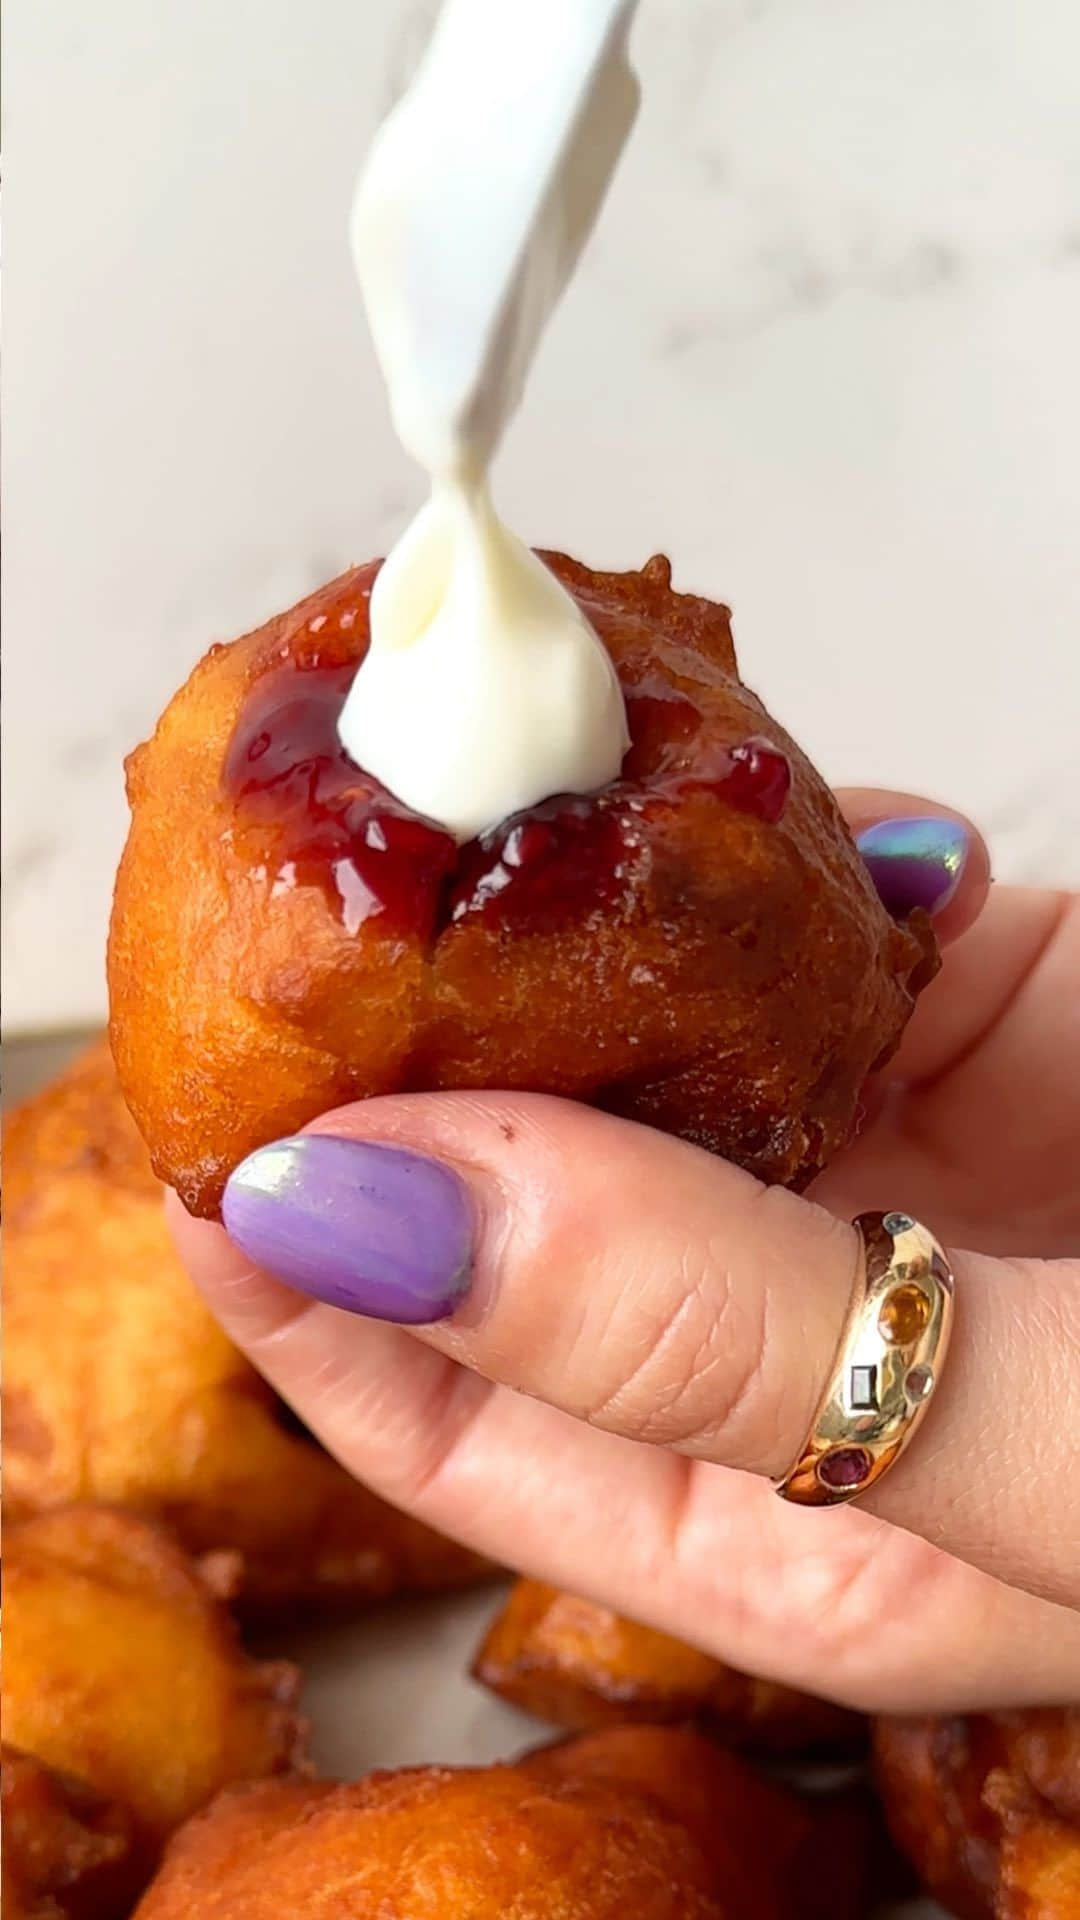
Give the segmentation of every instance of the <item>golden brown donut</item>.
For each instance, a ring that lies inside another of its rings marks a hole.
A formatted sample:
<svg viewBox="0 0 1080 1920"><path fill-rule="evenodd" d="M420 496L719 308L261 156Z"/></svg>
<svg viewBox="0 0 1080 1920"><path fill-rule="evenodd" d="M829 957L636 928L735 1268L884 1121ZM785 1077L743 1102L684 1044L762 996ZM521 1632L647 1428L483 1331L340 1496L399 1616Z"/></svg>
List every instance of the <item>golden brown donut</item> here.
<svg viewBox="0 0 1080 1920"><path fill-rule="evenodd" d="M104 1041L81 1056L52 1086L4 1119L4 1384L5 1514L10 1520L79 1500L102 1500L158 1517L194 1554L223 1549L240 1556L238 1598L248 1610L351 1603L407 1590L457 1585L484 1570L479 1559L376 1498L307 1437L258 1374L227 1340L182 1269L163 1218L160 1189L122 1097Z"/></svg>
<svg viewBox="0 0 1080 1920"><path fill-rule="evenodd" d="M542 1777L611 1782L647 1795L692 1832L709 1861L725 1919L771 1911L778 1902L786 1920L863 1920L872 1904L893 1892L893 1858L875 1801L862 1783L796 1795L687 1729L628 1724L603 1728L536 1750L518 1763Z"/></svg>
<svg viewBox="0 0 1080 1920"><path fill-rule="evenodd" d="M1001 1842L995 1920L1076 1920L1080 1913L1080 1833L1075 1825L1058 1817L1042 1800L1017 1788L1010 1775L990 1775L984 1794L1001 1821Z"/></svg>
<svg viewBox="0 0 1080 1920"><path fill-rule="evenodd" d="M691 1721L726 1742L763 1752L786 1753L824 1748L850 1748L861 1742L866 1722L857 1714L784 1686L744 1674L677 1639L631 1621L608 1608L535 1581L520 1579L484 1636L472 1668L475 1677L501 1697L540 1718L573 1731L628 1722L675 1723Z"/></svg>
<svg viewBox="0 0 1080 1920"><path fill-rule="evenodd" d="M55 1773L31 1756L4 1745L0 1762L0 1800L2 1804L2 1903L4 1920L123 1920L139 1890L138 1867L132 1844L131 1822L124 1810L95 1792L85 1781Z"/></svg>
<svg viewBox="0 0 1080 1920"><path fill-rule="evenodd" d="M874 1725L875 1775L892 1836L927 1888L962 1920L1057 1920L1080 1910L1053 1904L1049 1895L1055 1885L1074 1887L1080 1874L1080 1707L953 1717L881 1718Z"/></svg>
<svg viewBox="0 0 1080 1920"><path fill-rule="evenodd" d="M896 926L885 914L831 794L800 750L738 678L727 609L671 589L669 564L658 556L640 573L602 574L553 553L544 558L577 598L611 652L626 693L633 741L620 782L596 798L550 800L461 849L350 766L336 745L335 717L367 644L369 595L378 564L352 570L252 635L210 650L127 765L132 824L117 880L110 944L111 1031L121 1082L159 1173L198 1214L216 1215L227 1173L251 1150L345 1101L392 1090L504 1086L580 1097L700 1143L770 1181L802 1186L850 1134L864 1077L892 1051L937 953L925 915Z"/></svg>
<svg viewBox="0 0 1080 1920"><path fill-rule="evenodd" d="M230 1617L200 1572L162 1530L128 1513L84 1505L5 1525L3 1718L5 1740L53 1772L87 1781L95 1792L124 1811L142 1858L150 1859L170 1832L227 1783L286 1771L303 1761L307 1728L294 1709L299 1676L286 1662L256 1663L244 1653Z"/></svg>
<svg viewBox="0 0 1080 1920"><path fill-rule="evenodd" d="M815 1823L795 1796L751 1774L733 1757L693 1733L657 1728L619 1728L586 1737L511 1765L457 1770L433 1766L373 1775L351 1785L272 1783L228 1793L177 1836L138 1910L138 1920L279 1920L484 1920L734 1920L799 1920L817 1909L805 1896L817 1864ZM832 1920L853 1920L856 1909L838 1901Z"/></svg>

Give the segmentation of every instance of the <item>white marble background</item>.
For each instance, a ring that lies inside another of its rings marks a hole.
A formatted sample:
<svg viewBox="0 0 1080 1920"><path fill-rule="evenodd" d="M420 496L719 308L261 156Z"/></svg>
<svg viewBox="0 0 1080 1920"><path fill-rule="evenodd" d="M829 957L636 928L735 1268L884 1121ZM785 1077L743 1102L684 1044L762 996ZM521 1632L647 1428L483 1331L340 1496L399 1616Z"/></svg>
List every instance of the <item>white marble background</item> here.
<svg viewBox="0 0 1080 1920"><path fill-rule="evenodd" d="M646 95L641 124L578 282L556 322L499 471L501 497L523 532L604 565L635 564L664 547L681 582L732 602L745 671L833 777L910 784L969 807L989 826L1001 875L1080 879L1080 780L1077 775L1080 613L1080 10L1069 0L643 0L634 43ZM348 265L343 231L353 175L370 133L416 53L429 8L387 0L11 0L7 10L5 375L7 1024L24 1030L99 1014L109 881L125 826L119 761L208 642L252 624L347 563L386 546L419 494L417 479L393 442Z"/></svg>

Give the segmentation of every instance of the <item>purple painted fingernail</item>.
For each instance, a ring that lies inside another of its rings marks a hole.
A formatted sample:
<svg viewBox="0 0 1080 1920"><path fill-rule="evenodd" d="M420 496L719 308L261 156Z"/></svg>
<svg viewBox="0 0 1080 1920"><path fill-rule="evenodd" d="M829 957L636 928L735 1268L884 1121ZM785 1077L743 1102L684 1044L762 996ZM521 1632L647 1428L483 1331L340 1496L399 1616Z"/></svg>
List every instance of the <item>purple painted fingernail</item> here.
<svg viewBox="0 0 1080 1920"><path fill-rule="evenodd" d="M249 1257L285 1283L320 1300L360 1314L404 1324L425 1324L448 1316L468 1288L475 1220L467 1189L457 1175L437 1160L398 1147L330 1135L306 1134L281 1139L254 1152L237 1167L227 1183L222 1210L226 1233Z"/></svg>
<svg viewBox="0 0 1080 1920"><path fill-rule="evenodd" d="M968 831L960 821L936 816L901 816L878 821L859 835L856 841L884 907L893 918L900 920L918 906L931 913L941 910L953 897L963 873L970 846Z"/></svg>

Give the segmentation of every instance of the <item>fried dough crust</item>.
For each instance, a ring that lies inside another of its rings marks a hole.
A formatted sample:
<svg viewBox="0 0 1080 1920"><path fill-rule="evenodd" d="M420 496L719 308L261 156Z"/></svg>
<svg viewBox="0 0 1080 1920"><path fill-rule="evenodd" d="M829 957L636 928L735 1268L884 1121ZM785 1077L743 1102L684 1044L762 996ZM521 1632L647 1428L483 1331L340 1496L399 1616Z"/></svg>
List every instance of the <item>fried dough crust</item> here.
<svg viewBox="0 0 1080 1920"><path fill-rule="evenodd" d="M499 1696L544 1720L573 1731L625 1722L694 1723L726 1742L762 1752L787 1753L818 1749L848 1749L859 1745L865 1725L861 1716L785 1686L744 1674L675 1638L624 1618L610 1609L534 1580L519 1580L487 1632L473 1664L474 1676Z"/></svg>
<svg viewBox="0 0 1080 1920"><path fill-rule="evenodd" d="M1064 1920L1080 1912L1074 1893L1080 1880L1080 1707L945 1718L881 1719L874 1727L875 1773L890 1830L927 1888L962 1920Z"/></svg>
<svg viewBox="0 0 1080 1920"><path fill-rule="evenodd" d="M201 1572L162 1530L126 1512L84 1505L54 1511L4 1528L4 1738L46 1768L90 1783L95 1792L124 1811L143 1855L151 1856L173 1829L230 1782L277 1774L303 1762L307 1724L296 1714L297 1671L285 1662L256 1663L244 1652L229 1614Z"/></svg>
<svg viewBox="0 0 1080 1920"><path fill-rule="evenodd" d="M115 1504L161 1519L193 1554L224 1550L239 1556L238 1599L245 1610L288 1611L300 1606L342 1606L403 1591L443 1588L474 1579L484 1568L475 1556L383 1502L352 1478L311 1439L217 1325L181 1266L163 1217L162 1193L121 1093L105 1041L83 1054L53 1085L4 1119L4 1383L5 1515L11 1520L84 1499Z"/></svg>
<svg viewBox="0 0 1080 1920"><path fill-rule="evenodd" d="M351 1785L273 1783L225 1795L174 1839L159 1876L140 1904L137 1920L272 1920L286 1912L295 1920L504 1920L788 1920L813 1911L802 1891L814 1878L814 1822L797 1797L754 1776L733 1756L693 1733L659 1728L617 1728L570 1742L512 1764L463 1771L431 1766L375 1775ZM834 1920L855 1912L840 1903L833 1907Z"/></svg>
<svg viewBox="0 0 1080 1920"><path fill-rule="evenodd" d="M4 1745L0 1767L3 1827L2 1884L4 1920L122 1920L140 1887L129 1818L122 1808L104 1799L84 1781L53 1772L34 1757Z"/></svg>

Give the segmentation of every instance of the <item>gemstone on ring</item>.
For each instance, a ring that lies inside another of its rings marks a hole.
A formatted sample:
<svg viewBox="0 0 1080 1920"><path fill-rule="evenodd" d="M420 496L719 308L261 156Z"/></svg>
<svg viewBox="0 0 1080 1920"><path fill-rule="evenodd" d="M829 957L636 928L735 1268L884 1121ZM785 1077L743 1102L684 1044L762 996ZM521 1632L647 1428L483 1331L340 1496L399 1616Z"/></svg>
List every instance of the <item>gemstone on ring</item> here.
<svg viewBox="0 0 1080 1920"><path fill-rule="evenodd" d="M780 1497L805 1507L833 1506L865 1495L908 1446L936 1394L948 1350L953 1316L953 1282L946 1251L922 1223L901 1211L865 1212L853 1220L860 1247L851 1294L836 1353L801 1450L784 1476L773 1483Z"/></svg>
<svg viewBox="0 0 1080 1920"><path fill-rule="evenodd" d="M878 1324L881 1334L890 1345L906 1345L918 1338L928 1324L932 1305L925 1292L913 1283L907 1282L895 1287L887 1296L880 1309Z"/></svg>
<svg viewBox="0 0 1080 1920"><path fill-rule="evenodd" d="M878 1407L877 1382L877 1368L875 1364L866 1365L856 1364L850 1370L850 1404L852 1411L876 1411Z"/></svg>
<svg viewBox="0 0 1080 1920"><path fill-rule="evenodd" d="M927 1399L933 1390L935 1383L933 1371L928 1365L920 1364L911 1368L905 1377L904 1390L908 1400L917 1405Z"/></svg>
<svg viewBox="0 0 1080 1920"><path fill-rule="evenodd" d="M865 1448L856 1446L834 1448L817 1463L817 1478L832 1491L847 1491L862 1484L869 1475L872 1463L871 1456Z"/></svg>

